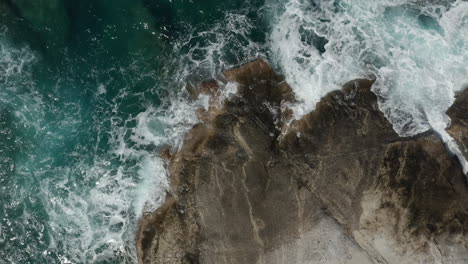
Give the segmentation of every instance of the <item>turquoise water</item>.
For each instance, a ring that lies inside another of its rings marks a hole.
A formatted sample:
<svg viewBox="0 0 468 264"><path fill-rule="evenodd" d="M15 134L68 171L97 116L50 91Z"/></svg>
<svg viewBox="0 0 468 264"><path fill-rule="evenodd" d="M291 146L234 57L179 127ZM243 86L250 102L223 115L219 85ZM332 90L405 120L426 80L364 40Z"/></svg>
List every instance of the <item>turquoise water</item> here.
<svg viewBox="0 0 468 264"><path fill-rule="evenodd" d="M135 263L134 235L138 218L143 212L157 208L167 188L166 172L157 152L164 146L179 146L185 131L197 122L194 109L205 106L206 98L191 100L185 92L185 87L219 74L222 69L245 62L258 56L267 58L291 82L300 102L292 108L298 117L314 108L320 97L351 79L373 75L377 77L376 91L380 98L380 106L400 134L411 135L430 129L442 131L449 121L443 113L453 101L453 94L467 84L468 47L468 1L366 1L362 0L324 1L286 0L256 1L122 0L34 0L0 0L0 263Z"/></svg>
<svg viewBox="0 0 468 264"><path fill-rule="evenodd" d="M196 121L192 110L197 103L188 101L182 92L185 83L209 77L223 65L239 63L248 59L249 53L218 50L219 55L208 58L209 41L216 41L223 32L235 39L241 35L220 26L228 10L239 10L239 19L249 12L241 1L222 2L210 1L200 4L187 2L118 0L120 1L73 1L43 0L39 1L2 1L0 5L1 16L0 53L0 161L0 263L135 263L135 257L133 245L135 225L145 206L145 200L157 200L158 188L165 184L165 176L161 161L157 157L158 149L167 144L176 145L181 133ZM204 34L211 27L219 27L220 31ZM181 102L171 106L178 97ZM234 25L243 31L243 25Z"/></svg>

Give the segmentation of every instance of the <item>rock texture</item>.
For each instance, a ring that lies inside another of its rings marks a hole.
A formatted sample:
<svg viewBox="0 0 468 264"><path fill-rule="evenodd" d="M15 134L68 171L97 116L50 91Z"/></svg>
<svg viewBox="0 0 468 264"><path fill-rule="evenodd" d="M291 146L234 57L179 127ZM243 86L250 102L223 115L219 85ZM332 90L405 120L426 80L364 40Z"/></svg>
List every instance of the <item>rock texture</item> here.
<svg viewBox="0 0 468 264"><path fill-rule="evenodd" d="M142 218L137 239L139 263L398 263L468 263L468 188L458 160L448 153L439 139L431 133L412 138L400 138L378 108L376 96L371 92L372 80L355 80L345 85L342 90L333 92L324 97L313 112L296 121L290 122L288 105L294 101L294 95L282 77L277 75L265 61L257 60L238 68L226 71L220 81L205 82L196 92L209 93L213 100L211 109L198 111L202 121L189 132L181 149L175 153L164 152L169 169L171 189L162 208ZM226 100L219 86L237 84L237 93ZM455 130L462 137L467 135L465 117L463 125Z"/></svg>
<svg viewBox="0 0 468 264"><path fill-rule="evenodd" d="M447 113L452 120L452 123L448 130L448 132L456 141L466 159L468 159L468 106L468 89L465 90L456 95L455 103L448 109Z"/></svg>

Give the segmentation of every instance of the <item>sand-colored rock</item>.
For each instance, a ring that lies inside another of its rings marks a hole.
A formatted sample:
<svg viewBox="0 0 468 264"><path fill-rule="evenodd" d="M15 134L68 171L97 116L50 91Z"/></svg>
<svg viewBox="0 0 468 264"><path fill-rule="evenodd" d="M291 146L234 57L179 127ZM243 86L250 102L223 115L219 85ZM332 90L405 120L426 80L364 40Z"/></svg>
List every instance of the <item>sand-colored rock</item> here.
<svg viewBox="0 0 468 264"><path fill-rule="evenodd" d="M400 138L378 108L376 96L370 90L372 80L355 80L345 85L342 90L333 92L324 97L313 112L296 121L290 122L290 112L287 106L294 101L293 92L281 76L277 75L265 61L258 60L226 72L217 84L237 82L238 93L223 101L203 113L203 122L195 126L187 135L183 146L177 153L167 154L171 188L165 203L159 210L142 218L137 239L139 263L396 263L468 263L468 242L465 235L468 230L468 188L458 160L447 152L440 140L430 133L411 138ZM221 91L210 82L208 92L214 96Z"/></svg>

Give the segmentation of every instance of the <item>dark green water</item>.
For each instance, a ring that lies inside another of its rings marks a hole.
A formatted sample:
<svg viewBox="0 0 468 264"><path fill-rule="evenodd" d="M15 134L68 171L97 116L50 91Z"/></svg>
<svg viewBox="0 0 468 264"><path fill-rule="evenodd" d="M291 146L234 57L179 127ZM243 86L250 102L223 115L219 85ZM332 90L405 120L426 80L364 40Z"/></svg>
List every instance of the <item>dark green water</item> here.
<svg viewBox="0 0 468 264"><path fill-rule="evenodd" d="M159 147L167 144L176 145L183 132L196 121L192 110L197 103L188 100L183 91L186 83L210 77L224 67L242 62L253 57L265 40L265 34L259 26L254 30L245 25L264 22L256 15L256 8L262 6L262 2L238 1L92 0L69 1L63 0L0 0L0 251L0 263L135 263L134 234L137 218L145 207L145 201L157 200L163 191L165 172L157 155Z"/></svg>
<svg viewBox="0 0 468 264"><path fill-rule="evenodd" d="M360 0L8 0L0 0L0 264L22 263L135 263L134 235L137 221L143 211L155 209L164 197L167 185L166 172L157 152L165 145L178 146L185 131L197 122L194 109L205 106L206 98L194 101L185 93L185 87L219 74L224 69L259 57L265 57L284 74L294 90L299 103L291 106L297 117L312 110L322 96L352 79L372 75L377 78L374 90L379 97L379 106L400 135L412 135L431 129L439 133L455 154L458 147L444 130L449 121L445 112L452 102L454 93L468 84L468 2L460 0L388 0L382 1Z"/></svg>

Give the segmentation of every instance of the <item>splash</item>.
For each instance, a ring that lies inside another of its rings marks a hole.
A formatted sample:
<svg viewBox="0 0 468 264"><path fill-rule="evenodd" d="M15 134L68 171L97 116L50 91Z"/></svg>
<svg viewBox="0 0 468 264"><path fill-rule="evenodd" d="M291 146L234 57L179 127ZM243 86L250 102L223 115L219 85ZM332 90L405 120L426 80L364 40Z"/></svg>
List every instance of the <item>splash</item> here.
<svg viewBox="0 0 468 264"><path fill-rule="evenodd" d="M139 218L146 212L155 210L164 199L168 188L166 169L158 154L163 147L170 146L175 149L179 147L187 130L199 121L194 110L207 107L209 98L202 96L196 100L189 97L184 87L189 83L196 83L198 79L207 79L218 75L223 69L255 57L260 48L257 42L248 39L254 24L240 11L226 14L224 18L208 28L204 25L197 27L188 26L187 34L171 43L173 50L156 60L163 62L157 69L148 66L148 58L135 53L130 59L110 58L110 63L100 58L95 66L72 53L63 53L63 63L56 69L26 46L17 48L10 45L6 37L0 40L0 101L6 110L0 113L1 135L14 135L11 141L0 141L1 149L12 149L0 164L2 171L11 171L8 175L1 175L2 186L10 186L0 193L2 200L0 224L0 262L23 263L38 261L42 263L136 263L134 237ZM235 84L226 86L226 95L235 91ZM26 247L24 251L17 250Z"/></svg>
<svg viewBox="0 0 468 264"><path fill-rule="evenodd" d="M115 45L115 28L102 24L103 32L94 27L89 33L85 23L81 37L87 40L75 55L68 46L63 53L56 54L64 63L53 69L38 53L25 45L11 44L5 27L0 28L0 150L1 211L0 225L0 260L9 263L39 262L44 263L135 263L134 235L139 217L145 212L156 209L164 198L168 185L164 161L157 155L163 146L179 147L187 130L198 122L195 111L198 107L207 108L208 98L191 99L185 91L186 85L195 85L201 80L217 77L225 69L261 56L276 61L301 102L293 107L297 118L313 110L322 96L354 78L373 75L377 78L374 89L379 98L380 107L400 135L413 135L431 129L436 130L454 153L460 155L457 146L444 130L450 121L444 112L452 104L454 93L466 85L468 54L468 3L463 1L415 1L392 0L384 1L346 0L339 1L271 0L260 8L250 2L237 9L228 11L214 22L194 24L182 23L177 33L165 29L158 40L168 39L168 45L151 57L151 45L143 52L137 47L124 59L107 56L123 47ZM236 84L228 83L221 92L223 99L236 92ZM149 25L138 25L123 30L149 30ZM158 50L164 42L153 43ZM151 36L158 30L151 28ZM88 50L97 52L91 56ZM274 14L271 22L269 12Z"/></svg>
<svg viewBox="0 0 468 264"><path fill-rule="evenodd" d="M468 3L463 1L408 1L398 0L378 1L356 0L330 1L313 1L291 0L285 4L283 13L278 16L271 34L271 47L278 62L300 101L293 109L297 119L313 110L316 104L325 94L340 87L347 81L360 77L372 76L377 78L372 90L378 95L380 108L398 133L402 136L415 135L431 129L440 135L453 153L461 153L445 130L451 122L445 113L454 100L454 93L466 86L468 71ZM464 157L458 154L462 164L466 164Z"/></svg>

